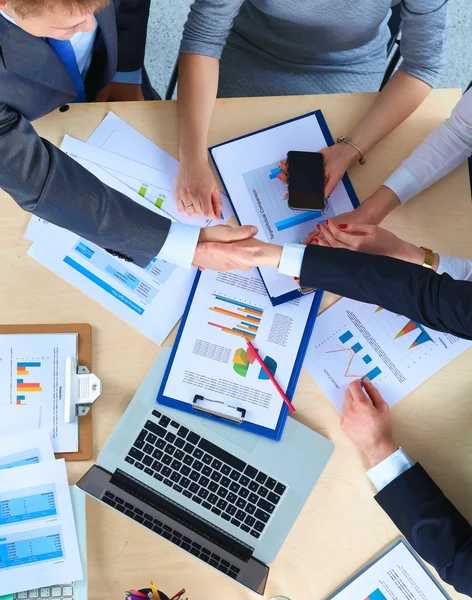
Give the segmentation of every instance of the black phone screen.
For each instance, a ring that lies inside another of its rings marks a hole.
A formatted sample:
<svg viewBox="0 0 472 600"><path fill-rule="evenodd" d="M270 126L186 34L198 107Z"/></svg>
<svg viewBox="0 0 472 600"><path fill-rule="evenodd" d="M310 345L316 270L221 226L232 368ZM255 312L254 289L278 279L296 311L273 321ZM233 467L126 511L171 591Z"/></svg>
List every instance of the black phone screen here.
<svg viewBox="0 0 472 600"><path fill-rule="evenodd" d="M322 210L325 208L324 185L324 163L322 154L314 152L290 151L287 155L288 195L288 203L291 208L297 210Z"/></svg>

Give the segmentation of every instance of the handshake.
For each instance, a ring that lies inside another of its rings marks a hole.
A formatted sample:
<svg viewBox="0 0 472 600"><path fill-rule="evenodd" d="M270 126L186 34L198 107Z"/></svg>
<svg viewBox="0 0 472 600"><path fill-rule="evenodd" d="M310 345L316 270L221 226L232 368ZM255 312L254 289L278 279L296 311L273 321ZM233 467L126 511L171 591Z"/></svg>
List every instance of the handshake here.
<svg viewBox="0 0 472 600"><path fill-rule="evenodd" d="M257 227L250 225L246 225L238 227L232 227L228 225L217 225L217 226L202 228L194 257L193 264L202 270L207 269L218 271L229 271L233 269L247 271L253 267L270 266L276 269L279 265L283 247L266 243L254 238L258 231Z"/></svg>

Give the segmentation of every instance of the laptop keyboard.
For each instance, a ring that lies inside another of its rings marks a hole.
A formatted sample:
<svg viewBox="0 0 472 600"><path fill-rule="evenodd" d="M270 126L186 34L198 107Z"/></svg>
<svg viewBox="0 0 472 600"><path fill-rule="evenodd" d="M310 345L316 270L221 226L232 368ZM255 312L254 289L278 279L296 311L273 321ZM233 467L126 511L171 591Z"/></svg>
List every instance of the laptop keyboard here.
<svg viewBox="0 0 472 600"><path fill-rule="evenodd" d="M13 595L14 600L32 599L53 598L59 600L73 600L73 583L68 583L66 584L29 590L30 591L19 592Z"/></svg>
<svg viewBox="0 0 472 600"><path fill-rule="evenodd" d="M154 409L152 413L156 421L148 420L125 458L126 462L159 481L257 539L260 537L286 490L286 486L173 420Z"/></svg>
<svg viewBox="0 0 472 600"><path fill-rule="evenodd" d="M179 547L214 567L223 573L235 579L241 570L236 566L223 559L218 555L199 544L193 541L176 530L149 515L118 496L106 491L102 499L103 502L122 513L173 543Z"/></svg>

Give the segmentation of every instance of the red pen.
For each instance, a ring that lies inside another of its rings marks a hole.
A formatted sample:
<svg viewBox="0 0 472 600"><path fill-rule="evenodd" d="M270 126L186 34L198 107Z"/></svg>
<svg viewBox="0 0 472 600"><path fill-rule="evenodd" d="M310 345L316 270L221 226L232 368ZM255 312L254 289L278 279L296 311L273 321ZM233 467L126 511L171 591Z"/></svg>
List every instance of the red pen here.
<svg viewBox="0 0 472 600"><path fill-rule="evenodd" d="M292 413L295 412L295 409L290 401L274 377L267 366L262 359L258 353L256 349L249 339L245 339L249 348L252 352L263 370L275 387Z"/></svg>

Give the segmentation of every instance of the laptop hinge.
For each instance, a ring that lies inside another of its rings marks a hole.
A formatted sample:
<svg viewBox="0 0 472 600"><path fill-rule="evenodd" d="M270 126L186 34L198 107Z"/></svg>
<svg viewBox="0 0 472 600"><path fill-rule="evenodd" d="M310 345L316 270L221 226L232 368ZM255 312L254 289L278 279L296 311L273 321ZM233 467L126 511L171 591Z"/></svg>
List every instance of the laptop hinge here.
<svg viewBox="0 0 472 600"><path fill-rule="evenodd" d="M252 558L254 549L192 512L178 504L118 468L111 478L110 483L123 490L157 510L231 554L246 562Z"/></svg>

